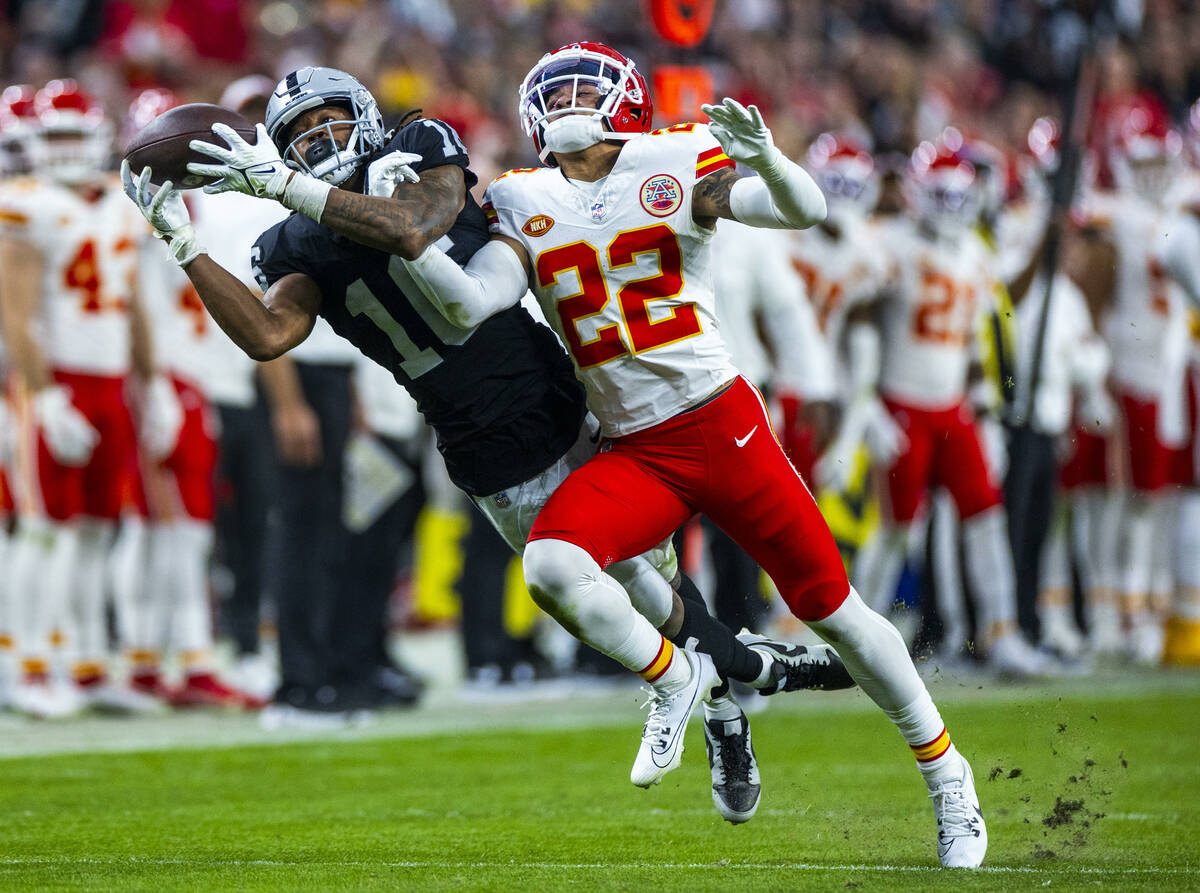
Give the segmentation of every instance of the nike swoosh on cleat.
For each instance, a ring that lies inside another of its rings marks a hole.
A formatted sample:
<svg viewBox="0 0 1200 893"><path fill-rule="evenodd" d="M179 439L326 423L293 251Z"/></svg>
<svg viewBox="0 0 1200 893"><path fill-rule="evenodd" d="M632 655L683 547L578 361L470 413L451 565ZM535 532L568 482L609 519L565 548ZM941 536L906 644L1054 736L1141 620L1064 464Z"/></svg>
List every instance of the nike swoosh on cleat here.
<svg viewBox="0 0 1200 893"><path fill-rule="evenodd" d="M735 443L738 448L744 447L744 446L757 430L757 424L749 433L742 438L735 438Z"/></svg>

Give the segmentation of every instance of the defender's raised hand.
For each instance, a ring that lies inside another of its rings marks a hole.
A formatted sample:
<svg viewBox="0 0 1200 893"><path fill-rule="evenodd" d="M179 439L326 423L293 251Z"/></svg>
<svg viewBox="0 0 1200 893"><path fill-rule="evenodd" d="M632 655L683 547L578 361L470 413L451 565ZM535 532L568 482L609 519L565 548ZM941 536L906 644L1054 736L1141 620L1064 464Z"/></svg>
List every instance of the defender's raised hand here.
<svg viewBox="0 0 1200 893"><path fill-rule="evenodd" d="M772 136L757 107L753 104L747 108L734 99L726 97L720 105L702 104L702 110L711 118L710 131L728 156L760 173L776 164L781 153L774 145Z"/></svg>

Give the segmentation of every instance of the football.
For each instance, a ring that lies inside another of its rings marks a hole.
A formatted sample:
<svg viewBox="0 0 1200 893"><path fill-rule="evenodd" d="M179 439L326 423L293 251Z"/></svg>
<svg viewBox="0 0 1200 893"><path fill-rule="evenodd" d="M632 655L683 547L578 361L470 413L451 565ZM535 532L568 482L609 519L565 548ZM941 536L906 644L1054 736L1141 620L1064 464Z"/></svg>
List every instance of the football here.
<svg viewBox="0 0 1200 893"><path fill-rule="evenodd" d="M206 103L191 103L172 108L154 118L131 139L124 152L124 158L128 161L135 176L148 166L152 171L152 182L159 185L169 179L178 188L187 189L202 186L211 179L189 173L186 168L187 163L215 163L214 159L196 152L190 148L190 141L198 139L220 145L225 144L211 129L212 124L220 122L229 126L251 143L256 142L256 132L253 124L240 114L220 106Z"/></svg>

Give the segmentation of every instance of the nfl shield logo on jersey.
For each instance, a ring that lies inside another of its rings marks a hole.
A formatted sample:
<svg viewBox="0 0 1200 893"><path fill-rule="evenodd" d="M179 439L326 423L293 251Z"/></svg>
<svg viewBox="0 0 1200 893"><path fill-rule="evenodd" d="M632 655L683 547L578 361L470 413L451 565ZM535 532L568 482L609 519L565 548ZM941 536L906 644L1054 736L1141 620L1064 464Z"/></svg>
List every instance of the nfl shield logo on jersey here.
<svg viewBox="0 0 1200 893"><path fill-rule="evenodd" d="M657 217L665 217L671 215L681 206L683 198L683 191L679 181L670 175L662 174L650 178L641 186L640 197L642 206L650 214Z"/></svg>
<svg viewBox="0 0 1200 893"><path fill-rule="evenodd" d="M591 205L591 215L593 219L599 221L606 215L606 208L603 202L597 201Z"/></svg>
<svg viewBox="0 0 1200 893"><path fill-rule="evenodd" d="M506 491L502 491L493 497L495 505L499 508L503 509L508 508L511 504L511 500Z"/></svg>

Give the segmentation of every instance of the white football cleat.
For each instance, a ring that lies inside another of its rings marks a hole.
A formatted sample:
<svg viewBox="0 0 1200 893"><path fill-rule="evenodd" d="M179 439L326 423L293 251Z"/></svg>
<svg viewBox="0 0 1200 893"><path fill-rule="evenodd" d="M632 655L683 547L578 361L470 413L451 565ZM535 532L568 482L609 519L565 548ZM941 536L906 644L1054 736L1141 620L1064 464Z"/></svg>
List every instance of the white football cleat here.
<svg viewBox="0 0 1200 893"><path fill-rule="evenodd" d="M1081 657L1085 649L1086 643L1082 634L1076 627L1073 621L1061 615L1048 613L1042 618L1041 631L1041 646L1067 660L1075 660Z"/></svg>
<svg viewBox="0 0 1200 893"><path fill-rule="evenodd" d="M94 709L104 712L123 714L148 714L164 712L167 708L165 702L149 694L137 690L126 684L119 684L109 680L100 683L80 688L79 690L86 704Z"/></svg>
<svg viewBox="0 0 1200 893"><path fill-rule="evenodd" d="M1062 664L1049 655L1038 650L1029 645L1020 633L1012 632L994 640L987 656L987 663L995 671L1004 676L1019 678L1053 677L1066 675L1066 670Z"/></svg>
<svg viewBox="0 0 1200 893"><path fill-rule="evenodd" d="M74 685L42 680L35 681L22 679L13 688L11 702L13 709L30 717L40 719L62 719L74 716L81 712L87 704Z"/></svg>
<svg viewBox="0 0 1200 893"><path fill-rule="evenodd" d="M1129 653L1132 660L1139 665L1151 667L1161 665L1165 642L1165 634L1163 624L1154 616L1137 619L1128 638Z"/></svg>
<svg viewBox="0 0 1200 893"><path fill-rule="evenodd" d="M932 788L929 795L933 803L933 808L938 827L937 846L939 858L943 867L960 868L976 868L981 865L987 850L987 831L974 785L973 774L967 761L960 756L963 773L960 778L945 781Z"/></svg>
<svg viewBox="0 0 1200 893"><path fill-rule="evenodd" d="M660 782L663 776L680 765L684 744L684 734L688 720L695 708L721 680L709 655L687 651L681 648L674 652L688 661L692 672L688 680L675 689L665 692L650 687L646 705L650 710L644 726L641 745L631 771L631 782L637 786L647 788Z"/></svg>

